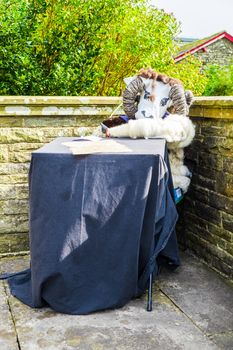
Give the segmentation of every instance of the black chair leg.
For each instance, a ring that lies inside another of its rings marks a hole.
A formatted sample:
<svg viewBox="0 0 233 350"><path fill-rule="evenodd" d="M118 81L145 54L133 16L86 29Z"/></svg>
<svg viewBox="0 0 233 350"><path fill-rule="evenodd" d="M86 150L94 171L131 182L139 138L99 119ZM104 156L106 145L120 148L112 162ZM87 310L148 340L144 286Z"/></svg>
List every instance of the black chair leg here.
<svg viewBox="0 0 233 350"><path fill-rule="evenodd" d="M148 295L147 306L147 310L148 312L152 311L152 288L153 274L151 273L149 277Z"/></svg>

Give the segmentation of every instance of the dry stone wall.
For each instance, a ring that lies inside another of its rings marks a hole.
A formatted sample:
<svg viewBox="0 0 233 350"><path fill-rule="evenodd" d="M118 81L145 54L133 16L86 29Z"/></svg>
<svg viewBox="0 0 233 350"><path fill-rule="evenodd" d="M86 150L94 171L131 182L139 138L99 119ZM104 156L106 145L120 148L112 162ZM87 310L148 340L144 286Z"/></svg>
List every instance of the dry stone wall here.
<svg viewBox="0 0 233 350"><path fill-rule="evenodd" d="M32 151L37 149L59 136L75 136L84 135L91 132L102 120L107 118L117 106L121 103L121 99L114 97L111 98L99 97L20 97L0 97L0 255L18 251L23 251L28 249L28 173Z"/></svg>
<svg viewBox="0 0 233 350"><path fill-rule="evenodd" d="M233 97L227 97L225 98L198 98L195 103L190 112L192 119L196 126L196 136L191 146L186 149L186 163L193 172L192 182L188 192L185 196L184 200L178 206L180 217L177 228L179 240L181 245L208 263L212 267L231 279L233 279Z"/></svg>

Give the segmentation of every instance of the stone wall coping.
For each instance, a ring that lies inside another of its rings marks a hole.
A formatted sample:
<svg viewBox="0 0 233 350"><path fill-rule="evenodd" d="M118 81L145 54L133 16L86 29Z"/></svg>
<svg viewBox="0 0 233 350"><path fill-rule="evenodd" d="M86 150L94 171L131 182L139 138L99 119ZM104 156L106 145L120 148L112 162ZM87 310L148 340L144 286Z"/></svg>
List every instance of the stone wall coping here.
<svg viewBox="0 0 233 350"><path fill-rule="evenodd" d="M103 115L109 116L114 109L115 108L122 103L122 97L102 96L0 96L0 117L27 116L64 116L71 115L76 116L83 115L85 116L94 115L98 116ZM221 119L233 119L233 96L213 96L209 97L195 97L195 100L190 110L190 117L199 117ZM123 109L118 109L115 114L117 115L122 113Z"/></svg>
<svg viewBox="0 0 233 350"><path fill-rule="evenodd" d="M122 97L106 96L0 96L0 106L19 105L31 106L40 105L62 105L62 106L66 105L70 106L71 105L116 105L122 103Z"/></svg>
<svg viewBox="0 0 233 350"><path fill-rule="evenodd" d="M106 96L0 96L0 105L25 105L72 105L70 104L81 105L85 104L88 105L114 105L122 102L122 97ZM222 106L226 105L229 106L233 106L233 96L211 96L209 97L206 96L202 97L195 97L194 105Z"/></svg>
<svg viewBox="0 0 233 350"><path fill-rule="evenodd" d="M229 107L229 106L233 107L233 96L207 96L203 97L195 97L195 99L193 105L194 106L203 106L216 107L220 107L224 108L225 106Z"/></svg>
<svg viewBox="0 0 233 350"><path fill-rule="evenodd" d="M13 117L17 116L28 117L32 117L39 116L37 117L70 116L110 116L114 109L122 103L122 97L89 96L0 96L0 117ZM118 109L118 114L120 113Z"/></svg>
<svg viewBox="0 0 233 350"><path fill-rule="evenodd" d="M212 97L196 97L192 106L190 109L190 113L189 113L191 117L213 118L216 119L233 119L233 96L218 96L214 97L210 96Z"/></svg>

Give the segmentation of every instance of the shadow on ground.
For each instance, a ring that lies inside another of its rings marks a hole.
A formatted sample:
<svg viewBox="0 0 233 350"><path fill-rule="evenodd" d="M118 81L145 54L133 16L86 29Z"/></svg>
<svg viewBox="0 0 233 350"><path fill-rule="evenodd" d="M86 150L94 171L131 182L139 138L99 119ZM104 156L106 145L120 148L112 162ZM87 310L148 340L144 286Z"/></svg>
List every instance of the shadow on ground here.
<svg viewBox="0 0 233 350"><path fill-rule="evenodd" d="M31 309L10 295L7 283L0 280L0 350L71 350L75 349L82 350L154 350L161 349L165 350L182 349L186 350L233 349L233 288L218 275L200 262L189 255L182 254L182 266L175 272L162 272L158 280L154 285L153 299L154 297L153 311L149 313L146 310L146 296L132 301L120 309L95 313L85 316L78 316L59 314L48 308L38 309ZM0 272L20 271L29 266L29 258L25 256L14 258L1 258L0 263Z"/></svg>

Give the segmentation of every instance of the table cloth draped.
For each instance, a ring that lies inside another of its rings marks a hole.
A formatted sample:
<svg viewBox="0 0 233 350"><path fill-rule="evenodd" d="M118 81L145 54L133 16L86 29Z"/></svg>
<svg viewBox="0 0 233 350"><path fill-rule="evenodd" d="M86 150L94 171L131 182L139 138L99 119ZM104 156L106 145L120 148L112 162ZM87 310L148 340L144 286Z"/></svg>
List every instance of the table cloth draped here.
<svg viewBox="0 0 233 350"><path fill-rule="evenodd" d="M161 260L174 268L179 265L179 257L176 239L175 228L177 213L173 198L173 189L166 145L163 139L134 140L124 139L117 140L131 149L130 153L108 153L74 156L62 143L76 138L58 138L32 154L29 176L30 210L29 220L30 228L30 248L31 260L29 269L8 277L11 293L26 304L32 307L49 306L59 312L71 314L84 314L103 309L121 307L131 299L140 295L147 289L149 274L153 271L155 277Z"/></svg>

